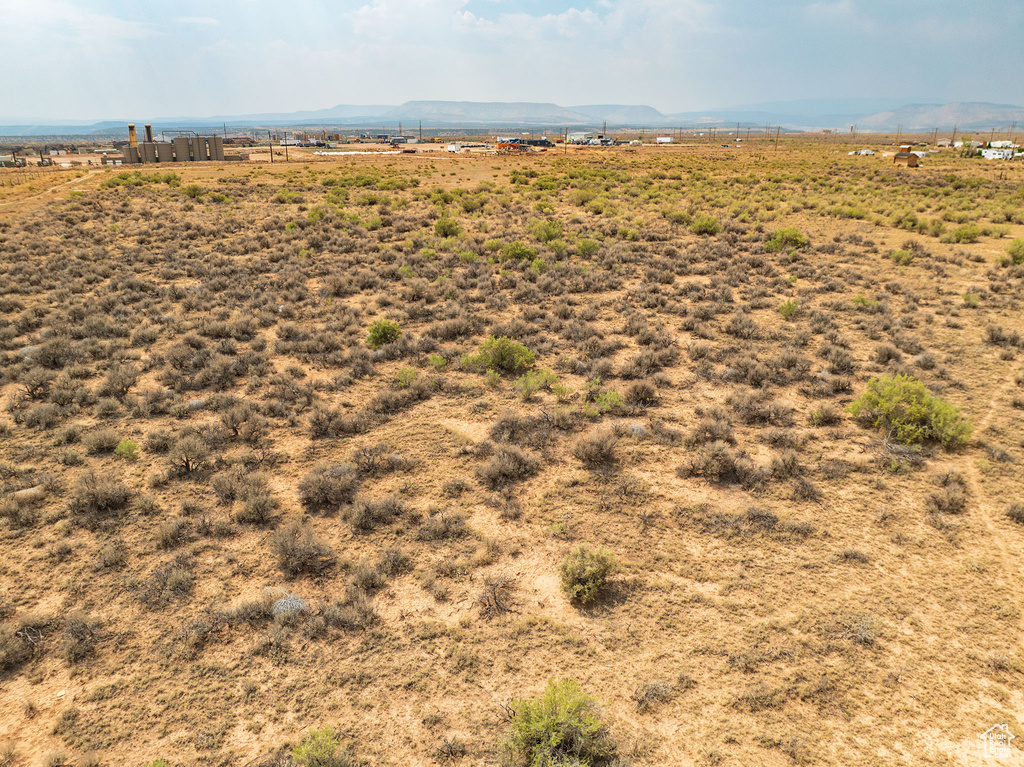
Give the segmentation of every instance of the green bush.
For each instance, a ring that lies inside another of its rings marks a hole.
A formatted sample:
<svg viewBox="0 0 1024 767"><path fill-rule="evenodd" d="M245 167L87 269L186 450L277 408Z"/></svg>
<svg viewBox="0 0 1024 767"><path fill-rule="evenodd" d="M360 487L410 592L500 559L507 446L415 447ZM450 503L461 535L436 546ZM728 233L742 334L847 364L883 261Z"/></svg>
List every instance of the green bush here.
<svg viewBox="0 0 1024 767"><path fill-rule="evenodd" d="M970 422L963 418L958 408L929 393L923 384L911 375L900 374L895 376L887 375L871 379L864 394L851 404L848 409L851 414L863 422L887 431L898 441L908 444L930 441L938 442L947 447L955 447L965 444L970 437L972 429Z"/></svg>
<svg viewBox="0 0 1024 767"><path fill-rule="evenodd" d="M695 219L690 227L691 231L695 234L712 236L718 234L721 230L721 225L715 217L711 216L700 216Z"/></svg>
<svg viewBox="0 0 1024 767"><path fill-rule="evenodd" d="M137 459L138 455L138 443L130 439L124 439L119 442L114 451L116 455L126 460L133 461Z"/></svg>
<svg viewBox="0 0 1024 767"><path fill-rule="evenodd" d="M561 237L563 230L562 222L554 218L534 223L531 228L531 234L538 240L545 243L549 243Z"/></svg>
<svg viewBox="0 0 1024 767"><path fill-rule="evenodd" d="M394 321L385 319L379 319L372 323L369 329L366 341L367 346L375 350L395 341L400 337L402 332L398 323Z"/></svg>
<svg viewBox="0 0 1024 767"><path fill-rule="evenodd" d="M543 389L550 389L554 384L558 383L558 378L552 371L544 369L545 370L528 371L522 376L515 380L515 387L523 401L530 401L536 392Z"/></svg>
<svg viewBox="0 0 1024 767"><path fill-rule="evenodd" d="M800 248L806 246L809 242L808 238L797 229L793 227L784 227L774 232L772 236L765 245L765 251L770 252L778 252L788 247L795 248Z"/></svg>
<svg viewBox="0 0 1024 767"><path fill-rule="evenodd" d="M578 255L585 258L595 255L600 248L600 243L594 239L584 238L578 242L576 251Z"/></svg>
<svg viewBox="0 0 1024 767"><path fill-rule="evenodd" d="M514 699L511 704L513 715L509 731L500 745L500 763L508 767L598 766L612 763L615 757L616 748L598 714L596 700L582 692L577 682L570 680L550 680L541 697L532 699Z"/></svg>
<svg viewBox="0 0 1024 767"><path fill-rule="evenodd" d="M459 224L456 220L449 218L440 218L435 224L435 233L441 237L454 237L459 235L461 231Z"/></svg>
<svg viewBox="0 0 1024 767"><path fill-rule="evenodd" d="M1011 259L1013 264L1024 264L1024 239L1015 239L1008 244L1007 248L1007 252Z"/></svg>
<svg viewBox="0 0 1024 767"><path fill-rule="evenodd" d="M907 266L911 264L915 257L915 252L911 249L898 249L891 252L889 258L896 264L902 266Z"/></svg>
<svg viewBox="0 0 1024 767"><path fill-rule="evenodd" d="M664 218L673 223L679 225L689 225L692 221L692 215L685 211L671 210L665 210L662 214Z"/></svg>
<svg viewBox="0 0 1024 767"><path fill-rule="evenodd" d="M479 370L496 370L508 373L518 373L532 366L535 361L535 355L526 346L507 337L501 336L490 338L481 345L478 355L466 358L469 364Z"/></svg>
<svg viewBox="0 0 1024 767"><path fill-rule="evenodd" d="M799 307L799 303L793 299L789 299L778 308L778 312L785 318L788 319L796 312Z"/></svg>
<svg viewBox="0 0 1024 767"><path fill-rule="evenodd" d="M955 229L951 236L952 241L958 243L972 243L977 242L982 233L981 228L976 224L972 223L968 223L960 226Z"/></svg>
<svg viewBox="0 0 1024 767"><path fill-rule="evenodd" d="M503 263L510 261L533 260L538 254L537 250L528 246L521 242L515 241L503 247L500 253L499 260Z"/></svg>
<svg viewBox="0 0 1024 767"><path fill-rule="evenodd" d="M562 561L559 566L559 572L562 589L571 600L581 604L586 604L595 600L603 589L609 576L615 571L617 565L613 553L603 548L592 549L582 544L572 550Z"/></svg>
<svg viewBox="0 0 1024 767"><path fill-rule="evenodd" d="M293 750L292 754L295 764L299 767L349 767L355 763L349 750L342 746L342 735L329 726L325 726L308 734Z"/></svg>

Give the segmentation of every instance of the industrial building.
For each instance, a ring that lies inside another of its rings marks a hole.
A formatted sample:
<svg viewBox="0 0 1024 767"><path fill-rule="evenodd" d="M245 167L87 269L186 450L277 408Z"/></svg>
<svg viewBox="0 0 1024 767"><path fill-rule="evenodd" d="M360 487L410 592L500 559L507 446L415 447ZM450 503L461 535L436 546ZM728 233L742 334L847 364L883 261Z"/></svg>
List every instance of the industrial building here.
<svg viewBox="0 0 1024 767"><path fill-rule="evenodd" d="M129 123L129 144L123 148L123 164L143 164L200 161L221 161L225 160L223 138L218 136L179 135L169 142L157 142L153 140L152 125L144 125L145 141L138 143L135 125Z"/></svg>

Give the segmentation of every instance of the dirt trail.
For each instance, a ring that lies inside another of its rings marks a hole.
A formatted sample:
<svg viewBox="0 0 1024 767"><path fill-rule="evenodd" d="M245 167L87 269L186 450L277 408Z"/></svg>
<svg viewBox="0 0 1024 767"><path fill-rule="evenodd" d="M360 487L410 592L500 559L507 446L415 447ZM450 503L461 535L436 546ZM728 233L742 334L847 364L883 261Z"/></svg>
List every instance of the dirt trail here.
<svg viewBox="0 0 1024 767"><path fill-rule="evenodd" d="M1000 555L1001 564L1015 583L1024 583L1024 564L1017 552L1010 549L993 521L1002 512L986 491L986 484L976 463L971 457L964 455L957 463L957 467L967 482L975 506L981 519L992 538L993 545ZM998 411L1000 402L1016 384L1012 377L994 393L982 418L975 424L975 434L981 434L990 424Z"/></svg>
<svg viewBox="0 0 1024 767"><path fill-rule="evenodd" d="M89 171L83 176L79 176L66 181L32 195L5 202L0 202L0 209L16 207L55 193L72 185L82 183L88 180L93 176L104 171L104 169L94 169Z"/></svg>

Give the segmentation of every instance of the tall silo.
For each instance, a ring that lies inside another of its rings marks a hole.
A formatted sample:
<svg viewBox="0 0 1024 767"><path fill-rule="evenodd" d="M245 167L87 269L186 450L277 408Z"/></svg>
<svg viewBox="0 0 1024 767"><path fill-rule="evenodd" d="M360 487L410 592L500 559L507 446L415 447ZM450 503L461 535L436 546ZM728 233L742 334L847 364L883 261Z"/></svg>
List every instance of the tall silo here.
<svg viewBox="0 0 1024 767"><path fill-rule="evenodd" d="M191 139L192 149L192 153L194 161L203 161L209 159L207 151L206 141L206 137L196 136Z"/></svg>
<svg viewBox="0 0 1024 767"><path fill-rule="evenodd" d="M172 143L176 162L186 162L190 161L190 142L188 137L180 136L173 139Z"/></svg>
<svg viewBox="0 0 1024 767"><path fill-rule="evenodd" d="M212 160L223 161L224 159L224 150L222 137L218 135L214 135L209 138L210 148L210 155Z"/></svg>
<svg viewBox="0 0 1024 767"><path fill-rule="evenodd" d="M169 142L155 142L157 161L162 163L171 162L173 161L172 152L172 144Z"/></svg>

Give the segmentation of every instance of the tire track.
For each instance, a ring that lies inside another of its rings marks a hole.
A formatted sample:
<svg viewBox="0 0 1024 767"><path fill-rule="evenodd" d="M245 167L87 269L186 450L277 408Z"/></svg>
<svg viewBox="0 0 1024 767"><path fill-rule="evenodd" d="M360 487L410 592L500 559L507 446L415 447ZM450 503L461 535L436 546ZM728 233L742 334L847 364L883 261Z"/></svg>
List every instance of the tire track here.
<svg viewBox="0 0 1024 767"><path fill-rule="evenodd" d="M1011 578L1011 585L1024 583L1024 561L1019 556L1017 552L1009 547L994 520L1000 515L1000 511L985 488L986 484L974 459L969 456L963 456L957 463L957 468L966 481L971 492L971 497L982 521L992 540L992 547L999 551L1002 567ZM1000 408L1000 403L1009 392L1013 390L1015 383L1013 375L991 398L983 416L975 425L975 434L980 435L991 423Z"/></svg>

